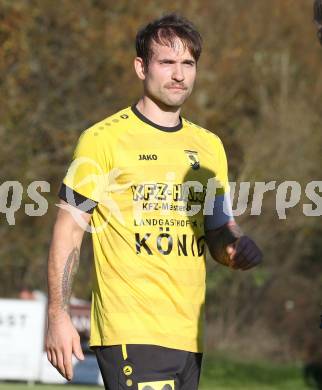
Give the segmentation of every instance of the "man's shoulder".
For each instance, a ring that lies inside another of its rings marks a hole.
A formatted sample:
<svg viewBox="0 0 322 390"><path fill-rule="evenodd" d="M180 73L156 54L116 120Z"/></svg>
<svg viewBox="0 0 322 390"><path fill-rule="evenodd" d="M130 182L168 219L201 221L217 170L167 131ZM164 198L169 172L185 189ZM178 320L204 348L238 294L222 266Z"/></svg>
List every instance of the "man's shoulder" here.
<svg viewBox="0 0 322 390"><path fill-rule="evenodd" d="M189 128L190 127L198 137L202 137L206 140L210 142L213 142L222 144L222 142L220 138L215 132L211 131L208 129L196 124L185 118L182 118L183 120L184 125Z"/></svg>
<svg viewBox="0 0 322 390"><path fill-rule="evenodd" d="M107 138L111 139L111 137L116 136L124 130L131 126L131 120L133 117L133 113L130 106L120 110L115 113L108 116L84 129L80 135L80 138L86 138L87 140L94 139Z"/></svg>
<svg viewBox="0 0 322 390"><path fill-rule="evenodd" d="M88 129L86 130L104 130L121 129L127 126L133 116L133 113L130 106L129 106L114 113L94 124Z"/></svg>

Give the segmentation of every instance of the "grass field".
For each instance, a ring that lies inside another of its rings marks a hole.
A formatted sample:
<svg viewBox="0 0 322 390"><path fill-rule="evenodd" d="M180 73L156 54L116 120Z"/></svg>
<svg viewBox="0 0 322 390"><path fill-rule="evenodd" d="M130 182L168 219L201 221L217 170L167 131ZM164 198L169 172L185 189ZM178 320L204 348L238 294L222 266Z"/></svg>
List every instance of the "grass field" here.
<svg viewBox="0 0 322 390"><path fill-rule="evenodd" d="M304 382L302 368L290 365L281 365L264 362L243 362L222 357L214 357L210 358L206 358L203 364L203 370L200 385L200 390L261 390L304 390L309 388Z"/></svg>
<svg viewBox="0 0 322 390"><path fill-rule="evenodd" d="M237 361L221 357L206 357L203 364L203 370L199 390L304 390L309 388L304 383L302 371L301 367L272 364L265 362L258 362L254 363ZM60 385L29 385L21 383L17 384L1 382L0 385L0 390L65 390L92 390L101 389L101 387L92 386Z"/></svg>

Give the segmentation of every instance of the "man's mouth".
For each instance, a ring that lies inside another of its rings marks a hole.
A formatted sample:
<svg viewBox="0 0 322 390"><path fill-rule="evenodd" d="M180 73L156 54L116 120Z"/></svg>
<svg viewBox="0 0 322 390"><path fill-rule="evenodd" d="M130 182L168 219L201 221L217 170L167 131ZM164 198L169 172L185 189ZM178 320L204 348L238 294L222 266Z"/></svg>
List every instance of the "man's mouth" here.
<svg viewBox="0 0 322 390"><path fill-rule="evenodd" d="M177 86L171 86L173 87L168 87L168 89L181 90L186 90L186 88L185 87Z"/></svg>

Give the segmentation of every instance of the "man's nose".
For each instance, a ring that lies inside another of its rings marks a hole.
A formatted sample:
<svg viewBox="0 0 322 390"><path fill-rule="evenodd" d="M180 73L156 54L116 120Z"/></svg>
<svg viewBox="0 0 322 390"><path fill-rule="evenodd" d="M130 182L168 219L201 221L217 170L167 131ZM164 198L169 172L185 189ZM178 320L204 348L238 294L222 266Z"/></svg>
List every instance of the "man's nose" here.
<svg viewBox="0 0 322 390"><path fill-rule="evenodd" d="M173 69L172 78L173 79L180 82L184 80L184 75L183 70L181 64L175 64Z"/></svg>

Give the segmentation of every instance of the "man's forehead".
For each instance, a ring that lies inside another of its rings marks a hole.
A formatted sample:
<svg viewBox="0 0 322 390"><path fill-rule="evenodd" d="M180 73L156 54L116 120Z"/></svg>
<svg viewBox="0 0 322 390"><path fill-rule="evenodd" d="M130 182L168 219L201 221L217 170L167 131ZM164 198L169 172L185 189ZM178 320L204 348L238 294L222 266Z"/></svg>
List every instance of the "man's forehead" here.
<svg viewBox="0 0 322 390"><path fill-rule="evenodd" d="M165 42L164 44L160 44L154 41L151 42L151 48L153 55L153 57L157 58L162 57L169 57L173 58L182 57L189 58L193 59L193 57L189 51L188 47L178 38L177 38L171 42Z"/></svg>

